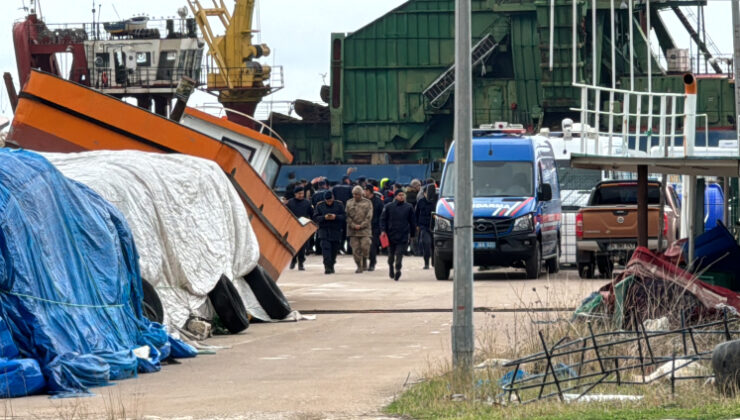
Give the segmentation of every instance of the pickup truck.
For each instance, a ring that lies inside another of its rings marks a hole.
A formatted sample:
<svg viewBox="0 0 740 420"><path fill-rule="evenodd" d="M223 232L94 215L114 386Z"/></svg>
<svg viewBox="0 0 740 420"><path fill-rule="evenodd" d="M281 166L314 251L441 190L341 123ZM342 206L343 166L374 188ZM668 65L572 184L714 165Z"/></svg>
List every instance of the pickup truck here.
<svg viewBox="0 0 740 420"><path fill-rule="evenodd" d="M578 272L581 278L594 278L597 266L602 277L610 277L615 263L625 264L637 246L637 181L627 180L601 181L591 193L587 206L582 208L576 216L576 243ZM664 188L659 182L652 181L648 182L648 248L655 251L658 247L659 227L663 230L663 249L677 238L680 220L680 214L677 196L671 186ZM659 221L660 199L661 189L665 195L664 219Z"/></svg>

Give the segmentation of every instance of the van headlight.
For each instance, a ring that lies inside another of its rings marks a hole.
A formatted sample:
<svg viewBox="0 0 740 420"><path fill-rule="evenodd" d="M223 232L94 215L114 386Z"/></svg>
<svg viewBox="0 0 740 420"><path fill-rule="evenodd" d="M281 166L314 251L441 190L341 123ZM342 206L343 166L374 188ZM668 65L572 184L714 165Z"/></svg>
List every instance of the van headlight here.
<svg viewBox="0 0 740 420"><path fill-rule="evenodd" d="M514 220L514 226L512 232L529 232L534 230L533 218L531 214L526 215L518 218Z"/></svg>
<svg viewBox="0 0 740 420"><path fill-rule="evenodd" d="M448 219L434 214L434 232L452 232L452 222Z"/></svg>

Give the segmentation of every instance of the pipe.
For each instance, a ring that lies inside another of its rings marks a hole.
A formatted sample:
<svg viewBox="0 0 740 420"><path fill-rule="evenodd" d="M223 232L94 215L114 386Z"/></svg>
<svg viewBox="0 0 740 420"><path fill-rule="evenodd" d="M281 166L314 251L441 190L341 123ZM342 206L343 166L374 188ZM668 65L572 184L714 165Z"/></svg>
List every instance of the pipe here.
<svg viewBox="0 0 740 420"><path fill-rule="evenodd" d="M554 63L554 26L555 20L554 22L555 8L555 0L550 0L550 24L549 55L549 70L552 71Z"/></svg>
<svg viewBox="0 0 740 420"><path fill-rule="evenodd" d="M696 130L696 118L697 96L697 85L696 80L693 74L688 73L683 76L683 80L685 85L685 92L686 98L684 108L685 117L684 124L684 134L685 138L684 147L685 157L693 156L694 154Z"/></svg>
<svg viewBox="0 0 740 420"><path fill-rule="evenodd" d="M685 157L690 157L694 155L696 128L697 83L693 74L688 73L683 76L686 98L684 108L685 117L684 122L684 151ZM689 264L693 264L695 237L694 217L692 215L692 211L698 211L695 207L696 198L695 196L696 176L683 176L682 182L683 188L683 201L681 210L682 232L682 238L688 238L688 245L689 251L688 260Z"/></svg>
<svg viewBox="0 0 740 420"><path fill-rule="evenodd" d="M576 17L577 13L577 2L574 0L572 3L572 83L575 85L577 82L577 31L576 27L577 21Z"/></svg>
<svg viewBox="0 0 740 420"><path fill-rule="evenodd" d="M597 67L600 60L597 60L597 51L598 51L596 43L597 43L597 4L596 0L592 0L592 5L591 9L592 17L592 25L591 29L592 33L592 82L593 86L598 86L598 82L597 78L599 71L598 67Z"/></svg>

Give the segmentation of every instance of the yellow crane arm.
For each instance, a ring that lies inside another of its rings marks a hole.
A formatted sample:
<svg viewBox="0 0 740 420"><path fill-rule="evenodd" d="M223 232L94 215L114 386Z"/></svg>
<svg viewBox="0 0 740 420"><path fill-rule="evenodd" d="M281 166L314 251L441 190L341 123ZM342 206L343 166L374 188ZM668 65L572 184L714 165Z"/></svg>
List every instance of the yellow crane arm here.
<svg viewBox="0 0 740 420"><path fill-rule="evenodd" d="M255 4L255 0L236 0L233 14L230 14L223 0L212 0L213 8L206 8L202 6L199 0L187 0L190 8L209 48L209 53L215 61L219 68L220 77L228 88L241 87L236 85L244 83L245 79L240 74L245 67L246 63L256 58L269 55L270 49L264 44L255 46L252 42L253 29L252 22ZM218 17L225 29L225 35L215 36L208 20L211 16ZM251 83L255 78L246 78Z"/></svg>

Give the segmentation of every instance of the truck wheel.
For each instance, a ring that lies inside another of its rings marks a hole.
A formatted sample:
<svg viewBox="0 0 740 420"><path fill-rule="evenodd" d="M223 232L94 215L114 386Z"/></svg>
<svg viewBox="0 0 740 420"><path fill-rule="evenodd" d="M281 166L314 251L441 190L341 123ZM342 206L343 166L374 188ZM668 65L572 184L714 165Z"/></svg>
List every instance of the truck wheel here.
<svg viewBox="0 0 740 420"><path fill-rule="evenodd" d="M146 280L142 278L143 298L142 307L143 315L152 322L156 322L162 324L164 319L164 312L162 303L155 288Z"/></svg>
<svg viewBox="0 0 740 420"><path fill-rule="evenodd" d="M435 276L437 280L444 281L449 280L451 268L451 263L435 257L434 266Z"/></svg>
<svg viewBox="0 0 740 420"><path fill-rule="evenodd" d="M593 279L594 277L594 264L592 263L578 263L577 265L579 276L580 278L585 279Z"/></svg>
<svg viewBox="0 0 740 420"><path fill-rule="evenodd" d="M608 256L606 257L597 257L597 264L599 271L601 277L606 278L611 278L612 276L614 264Z"/></svg>
<svg viewBox="0 0 740 420"><path fill-rule="evenodd" d="M560 246L558 243L557 250L557 254L556 256L552 258L547 260L546 263L548 273L558 273L560 269L560 262L559 264L561 249L560 251Z"/></svg>
<svg viewBox="0 0 740 420"><path fill-rule="evenodd" d="M248 328L249 324L248 315L240 296L237 290L230 279L223 274L213 290L207 294L221 322L231 334L236 334Z"/></svg>
<svg viewBox="0 0 740 420"><path fill-rule="evenodd" d="M281 320L286 318L292 311L289 302L275 282L262 266L258 265L248 274L244 278L260 304L267 314L274 320Z"/></svg>
<svg viewBox="0 0 740 420"><path fill-rule="evenodd" d="M534 248L533 253L527 261L525 265L526 275L528 279L537 279L540 273L542 265L541 252L539 242Z"/></svg>

